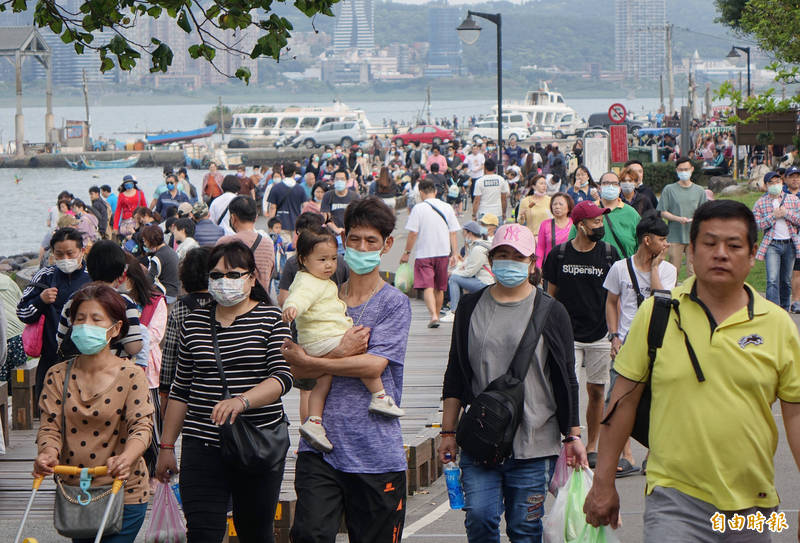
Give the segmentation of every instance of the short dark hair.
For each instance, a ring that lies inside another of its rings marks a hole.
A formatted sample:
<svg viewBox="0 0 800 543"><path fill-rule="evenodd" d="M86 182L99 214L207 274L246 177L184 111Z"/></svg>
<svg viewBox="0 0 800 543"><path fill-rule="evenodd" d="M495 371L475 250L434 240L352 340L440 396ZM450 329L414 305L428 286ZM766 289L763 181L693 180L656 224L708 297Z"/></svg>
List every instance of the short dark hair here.
<svg viewBox="0 0 800 543"><path fill-rule="evenodd" d="M50 248L54 250L56 242L57 243L71 240L76 242L78 248L83 248L83 238L81 232L74 228L70 227L64 227L55 231L50 240Z"/></svg>
<svg viewBox="0 0 800 543"><path fill-rule="evenodd" d="M318 188L322 188L324 192L327 192L328 188L328 187L324 182L318 181L313 186L311 190L312 200L314 194Z"/></svg>
<svg viewBox="0 0 800 543"><path fill-rule="evenodd" d="M675 165L676 167L684 163L689 163L693 166L691 159L687 157L681 157L676 160Z"/></svg>
<svg viewBox="0 0 800 543"><path fill-rule="evenodd" d="M119 245L112 241L108 240L101 240L94 244L86 257L87 270L92 280L110 283L121 277L125 273L126 265L125 252Z"/></svg>
<svg viewBox="0 0 800 543"><path fill-rule="evenodd" d="M698 236L701 223L708 220L715 219L739 219L745 222L747 226L748 236L748 243L750 247L754 247L757 241L758 229L753 213L747 206L740 202L729 200L719 199L721 200L708 201L699 206L696 210L693 217L690 228L690 243L694 245Z"/></svg>
<svg viewBox="0 0 800 543"><path fill-rule="evenodd" d="M632 165L636 164L642 167L643 167L643 163L641 161L634 159L626 161L624 165L625 169L626 168Z"/></svg>
<svg viewBox="0 0 800 543"><path fill-rule="evenodd" d="M88 191L91 194L100 194L101 190L100 187L96 186L91 186Z"/></svg>
<svg viewBox="0 0 800 543"><path fill-rule="evenodd" d="M295 223L295 232L299 234L301 232L306 229L311 229L323 226L324 220L322 216L318 214L310 212L305 212L299 215Z"/></svg>
<svg viewBox="0 0 800 543"><path fill-rule="evenodd" d="M249 273L254 273L256 269L255 259L252 250L241 241L238 240L227 243L217 245L212 249L207 262L207 270L209 273L220 260L224 259L229 267L246 269ZM270 300L264 286L260 284L256 275L256 285L251 291L250 298L254 300L270 303Z"/></svg>
<svg viewBox="0 0 800 543"><path fill-rule="evenodd" d="M131 284L131 289L128 295L141 306L143 307L151 303L153 296L159 292L155 286L152 279L138 259L130 253L125 253L127 268L126 275Z"/></svg>
<svg viewBox="0 0 800 543"><path fill-rule="evenodd" d="M109 193L113 191L112 190L110 186L111 185L105 184L100 187L100 188L102 191L109 192Z"/></svg>
<svg viewBox="0 0 800 543"><path fill-rule="evenodd" d="M298 264L301 268L305 267L303 263L304 259L308 258L318 244L325 243L331 243L335 249L338 247L336 239L332 232L323 226L319 227L305 229L299 234L296 245L297 259Z"/></svg>
<svg viewBox="0 0 800 543"><path fill-rule="evenodd" d="M433 163L432 165L431 163L430 169L431 173L438 173L439 171L439 167L438 163Z"/></svg>
<svg viewBox="0 0 800 543"><path fill-rule="evenodd" d="M244 195L239 195L231 200L228 209L230 214L237 217L237 219L246 222L255 222L258 212L257 204L252 197Z"/></svg>
<svg viewBox="0 0 800 543"><path fill-rule="evenodd" d="M105 284L101 283L90 283L76 292L72 299L70 307L70 321L74 322L81 304L84 302L92 300L99 303L112 321L119 321L122 323L120 331L116 338L127 336L129 326L126 314L127 306L124 300L116 290Z"/></svg>
<svg viewBox="0 0 800 543"><path fill-rule="evenodd" d="M135 209L133 216L144 216L149 217L155 219L155 213L149 208L145 206L140 206Z"/></svg>
<svg viewBox="0 0 800 543"><path fill-rule="evenodd" d="M561 197L565 199L568 207L567 216L570 216L573 209L575 205L574 201L571 196L566 193L562 192L557 192L551 196L549 208L552 215L552 209L554 200L558 197Z"/></svg>
<svg viewBox="0 0 800 543"><path fill-rule="evenodd" d="M290 177L294 175L295 171L295 166L292 162L288 162L283 165L283 175L287 177Z"/></svg>
<svg viewBox="0 0 800 543"><path fill-rule="evenodd" d="M269 219L268 223L267 223L270 230L276 225L282 225L281 220L276 217L272 217L274 218Z"/></svg>
<svg viewBox="0 0 800 543"><path fill-rule="evenodd" d="M154 247L158 247L164 243L164 237L163 233L161 229L158 225L149 225L144 227L141 231L141 237L143 241L147 242L149 246Z"/></svg>
<svg viewBox="0 0 800 543"><path fill-rule="evenodd" d="M241 183L239 178L234 174L229 174L224 177L222 183L221 187L224 192L238 193L241 188Z"/></svg>
<svg viewBox="0 0 800 543"><path fill-rule="evenodd" d="M179 230L185 233L187 237L193 237L195 232L195 222L191 218L185 217L177 220L174 224L176 230Z"/></svg>
<svg viewBox="0 0 800 543"><path fill-rule="evenodd" d="M72 202L72 207L75 208L76 206L81 208L82 209L87 209L86 205L82 200L78 199L74 199Z"/></svg>
<svg viewBox="0 0 800 543"><path fill-rule="evenodd" d="M211 252L211 247L196 247L188 252L181 261L179 265L178 275L184 290L188 293L204 291L208 289L208 259Z"/></svg>
<svg viewBox="0 0 800 543"><path fill-rule="evenodd" d="M349 179L349 172L345 169L340 169L336 171L335 171L333 175L335 179L336 174L341 173L343 173L345 177L345 179Z"/></svg>
<svg viewBox="0 0 800 543"><path fill-rule="evenodd" d="M165 182L167 182L167 183L172 179L173 184L177 182L178 180L176 175L170 171L170 173L166 175Z"/></svg>
<svg viewBox="0 0 800 543"><path fill-rule="evenodd" d="M73 198L73 194L68 191L65 190L60 192L57 198L58 203L59 201L66 200L71 201Z"/></svg>
<svg viewBox="0 0 800 543"><path fill-rule="evenodd" d="M484 164L484 168L488 171L495 171L496 169L496 164L494 160L490 158L485 160Z"/></svg>
<svg viewBox="0 0 800 543"><path fill-rule="evenodd" d="M185 167L181 167L178 171L177 173L179 174L183 174L187 176L188 178L188 172L186 168Z"/></svg>
<svg viewBox="0 0 800 543"><path fill-rule="evenodd" d="M433 182L427 179L425 179L419 182L418 188L421 193L426 193L426 194L430 193L435 192L436 188Z"/></svg>
<svg viewBox="0 0 800 543"><path fill-rule="evenodd" d="M653 234L658 236L667 237L669 229L667 225L661 217L658 211L650 209L644 213L636 228L636 236L639 243L641 243L644 236L649 234Z"/></svg>
<svg viewBox="0 0 800 543"><path fill-rule="evenodd" d="M376 196L368 196L367 198L356 200L350 203L345 211L344 219L345 235L347 235L353 228L361 226L376 228L379 232L384 240L390 236L394 229L396 220L394 213L381 199Z"/></svg>
<svg viewBox="0 0 800 543"><path fill-rule="evenodd" d="M170 210L175 209L176 211L164 221L164 229L165 233L170 232L171 227L178 221L177 212L176 208L170 208ZM169 215L169 210L168 213Z"/></svg>

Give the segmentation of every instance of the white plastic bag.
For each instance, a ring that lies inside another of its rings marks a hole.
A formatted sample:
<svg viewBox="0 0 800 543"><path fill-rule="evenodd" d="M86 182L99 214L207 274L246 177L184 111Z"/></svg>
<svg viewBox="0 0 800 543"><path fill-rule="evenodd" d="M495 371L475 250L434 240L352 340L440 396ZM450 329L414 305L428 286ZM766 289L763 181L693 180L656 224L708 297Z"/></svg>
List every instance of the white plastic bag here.
<svg viewBox="0 0 800 543"><path fill-rule="evenodd" d="M554 474L549 485L549 491L555 496L557 496L559 489L566 485L569 480L569 476L571 475L571 471L566 462L566 448L563 444L554 469Z"/></svg>

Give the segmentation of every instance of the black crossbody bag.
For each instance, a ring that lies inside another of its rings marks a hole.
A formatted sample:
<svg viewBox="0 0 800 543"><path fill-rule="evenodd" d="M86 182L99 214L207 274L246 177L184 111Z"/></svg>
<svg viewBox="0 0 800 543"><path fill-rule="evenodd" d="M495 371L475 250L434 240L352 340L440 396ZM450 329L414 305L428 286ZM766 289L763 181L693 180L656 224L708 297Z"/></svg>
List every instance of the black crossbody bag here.
<svg viewBox="0 0 800 543"><path fill-rule="evenodd" d="M240 414L232 424L228 418L220 428L221 455L224 462L236 469L247 472L261 472L274 470L284 462L289 448L289 442L288 423L286 417L273 428L259 428ZM231 398L224 372L222 365L217 335L217 323L215 318L216 304L212 303L210 309L210 315L211 335L216 363L223 389L223 399Z"/></svg>
<svg viewBox="0 0 800 543"><path fill-rule="evenodd" d="M457 444L467 453L477 461L487 466L496 466L503 463L512 454L513 440L522 418L524 406L524 380L532 359L536 359L535 350L554 299L539 289L537 289L532 316L518 346L507 372L494 380L468 405L457 426L456 435Z"/></svg>

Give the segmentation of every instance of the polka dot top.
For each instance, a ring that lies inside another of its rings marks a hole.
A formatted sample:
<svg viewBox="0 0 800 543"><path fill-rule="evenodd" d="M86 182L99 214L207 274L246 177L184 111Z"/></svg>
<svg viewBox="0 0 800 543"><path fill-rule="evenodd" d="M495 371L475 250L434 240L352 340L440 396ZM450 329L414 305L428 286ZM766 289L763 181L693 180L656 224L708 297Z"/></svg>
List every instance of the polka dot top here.
<svg viewBox="0 0 800 543"><path fill-rule="evenodd" d="M128 439L137 439L149 445L152 434L152 415L154 408L150 399L148 384L144 372L130 361L119 359L121 367L116 379L105 391L88 398L81 393L80 384L73 370L67 389L65 412L66 435L62 440L61 429L63 386L67 362L56 364L47 373L40 400L41 423L37 438L37 445L40 453L45 447L53 447L59 451L59 463L79 467L94 467L104 465L110 457L122 453ZM131 467L131 475L124 487L125 505L147 503L149 499L149 478L144 459L140 457ZM112 477L94 477L92 487L112 484ZM63 478L65 484L78 485L79 477L68 476Z"/></svg>

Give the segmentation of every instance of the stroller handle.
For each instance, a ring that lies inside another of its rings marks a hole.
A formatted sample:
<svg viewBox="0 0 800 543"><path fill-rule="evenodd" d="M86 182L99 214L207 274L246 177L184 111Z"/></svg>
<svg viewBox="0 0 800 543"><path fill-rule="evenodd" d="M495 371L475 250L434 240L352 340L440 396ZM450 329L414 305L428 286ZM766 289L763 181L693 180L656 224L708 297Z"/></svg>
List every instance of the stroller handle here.
<svg viewBox="0 0 800 543"><path fill-rule="evenodd" d="M53 469L55 474L62 475L70 475L79 476L84 469L75 466L61 465L56 465ZM88 474L91 476L104 476L108 474L108 470L107 466L100 466L92 468L88 468ZM35 490L39 488L45 476L34 477L33 486L31 487ZM117 486L117 481L119 481L119 487L123 482L115 479L113 486Z"/></svg>

